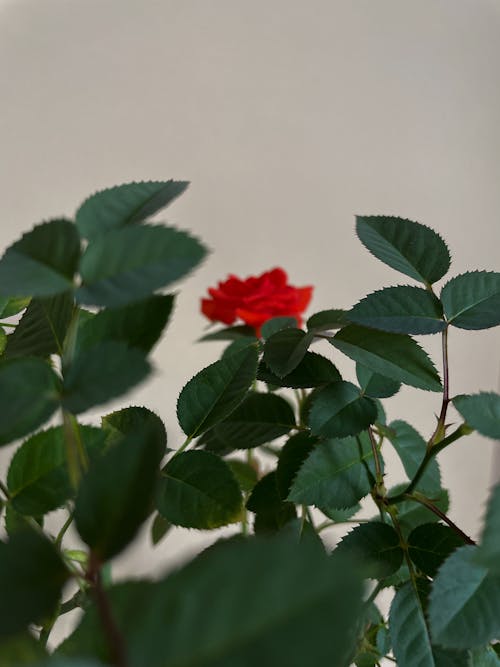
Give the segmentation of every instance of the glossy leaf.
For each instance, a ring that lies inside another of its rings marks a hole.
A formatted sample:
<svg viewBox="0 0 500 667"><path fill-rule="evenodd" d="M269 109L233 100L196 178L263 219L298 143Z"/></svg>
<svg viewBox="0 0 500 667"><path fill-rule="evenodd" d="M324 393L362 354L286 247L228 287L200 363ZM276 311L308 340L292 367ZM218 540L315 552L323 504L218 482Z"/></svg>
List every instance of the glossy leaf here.
<svg viewBox="0 0 500 667"><path fill-rule="evenodd" d="M389 333L366 328L358 325L349 325L339 331L331 341L334 346L353 360L366 366L377 373L417 388L432 391L441 391L442 387L436 368L424 350L409 336L402 334Z"/></svg>
<svg viewBox="0 0 500 667"><path fill-rule="evenodd" d="M454 551L465 544L463 539L455 532L451 528L440 523L428 523L416 527L409 535L408 540L409 555L417 567L425 574L434 578L440 566L450 555Z"/></svg>
<svg viewBox="0 0 500 667"><path fill-rule="evenodd" d="M284 377L293 371L304 357L307 350L313 339L313 335L296 328L286 328L275 333L267 339L264 348L263 361L271 370L274 373L280 377Z"/></svg>
<svg viewBox="0 0 500 667"><path fill-rule="evenodd" d="M389 424L387 431L388 438L399 456L409 480L413 479L421 463L425 456L427 447L426 443L422 436L409 424L402 420L395 420ZM439 466L435 458L428 465L416 488L423 492L431 495L440 491L441 487L441 478Z"/></svg>
<svg viewBox="0 0 500 667"><path fill-rule="evenodd" d="M0 395L2 399L2 408L0 412L0 445L4 445L24 436L33 431L49 419L59 404L60 383L58 378L48 363L41 359L33 358L18 358L0 362Z"/></svg>
<svg viewBox="0 0 500 667"><path fill-rule="evenodd" d="M199 435L228 416L242 401L255 378L258 358L257 346L251 346L239 352L224 358L208 366L197 374L185 385L180 394L177 404L177 415L179 423L185 434L193 437Z"/></svg>
<svg viewBox="0 0 500 667"><path fill-rule="evenodd" d="M60 219L39 224L22 236L20 240L11 245L0 260L0 296L13 297L50 296L73 289L73 277L77 268L80 252L80 240L78 232L74 224L68 220Z"/></svg>
<svg viewBox="0 0 500 667"><path fill-rule="evenodd" d="M421 282L431 284L437 281L447 273L450 265L450 254L444 241L435 231L420 223L393 216L356 216L356 232L360 240L373 255L392 268Z"/></svg>
<svg viewBox="0 0 500 667"><path fill-rule="evenodd" d="M432 334L442 331L446 326L443 316L442 306L437 298L425 289L405 285L390 287L371 293L354 306L349 312L348 317L351 322L364 326L395 333L412 334Z"/></svg>
<svg viewBox="0 0 500 667"><path fill-rule="evenodd" d="M480 549L478 555L478 560L483 564L489 567L492 572L500 576L500 483L492 489L488 502L484 526L481 539Z"/></svg>
<svg viewBox="0 0 500 667"><path fill-rule="evenodd" d="M201 243L187 233L176 229L149 225L139 226L133 225L110 231L100 236L89 244L82 257L80 265L82 284L76 293L77 301L83 304L113 307L120 307L143 299L155 291L166 286L188 274L203 258L206 252Z"/></svg>
<svg viewBox="0 0 500 667"><path fill-rule="evenodd" d="M310 410L308 421L313 434L327 438L343 437L360 433L376 420L377 414L377 408L372 399L362 396L358 387L348 382L340 381L329 384L320 390L315 397Z"/></svg>
<svg viewBox="0 0 500 667"><path fill-rule="evenodd" d="M156 497L156 506L160 513L172 524L189 528L212 529L238 521L241 517L242 503L240 488L230 468L220 457L205 451L189 451L174 456L167 464L163 470Z"/></svg>
<svg viewBox="0 0 500 667"><path fill-rule="evenodd" d="M500 395L493 392L483 392L473 395L463 395L457 396L452 399L453 405L466 421L468 425L475 429L484 436L496 439L500 439Z"/></svg>
<svg viewBox="0 0 500 667"><path fill-rule="evenodd" d="M324 331L328 331L338 329L344 326L348 323L347 318L347 311L339 309L333 309L329 310L325 310L314 314L307 320L307 329L316 333Z"/></svg>
<svg viewBox="0 0 500 667"><path fill-rule="evenodd" d="M345 535L335 550L334 554L344 554L348 558L359 558L362 565L364 574L368 578L385 578L398 570L403 560L403 553L398 535L392 526L379 522L372 522L359 525Z"/></svg>
<svg viewBox="0 0 500 667"><path fill-rule="evenodd" d="M361 389L364 395L373 398L388 398L396 394L401 387L401 383L389 378L383 376L358 363L356 365L356 375Z"/></svg>
<svg viewBox="0 0 500 667"><path fill-rule="evenodd" d="M484 271L475 271L459 275L451 279L442 289L440 297L447 320L454 326L464 329L473 330L490 328L500 324L500 273Z"/></svg>
<svg viewBox="0 0 500 667"><path fill-rule="evenodd" d="M301 466L317 444L319 439L307 432L303 432L294 435L288 439L281 450L276 471L276 478L277 486L280 497L284 500L288 497L294 479Z"/></svg>
<svg viewBox="0 0 500 667"><path fill-rule="evenodd" d="M342 380L338 370L330 360L323 356L313 352L307 351L302 359L293 371L283 377L280 377L271 371L269 367L263 362L258 366L257 379L272 385L281 387L298 388L311 388L323 386L331 382Z"/></svg>
<svg viewBox="0 0 500 667"><path fill-rule="evenodd" d="M422 604L411 582L407 582L396 593L391 606L389 620L389 627L394 655L398 665L406 667L438 667L433 655L431 642Z"/></svg>
<svg viewBox="0 0 500 667"><path fill-rule="evenodd" d="M82 236L92 239L113 229L142 222L164 208L185 191L188 186L188 182L168 180L163 182L159 181L138 182L128 183L98 191L85 200L76 213L76 224Z"/></svg>

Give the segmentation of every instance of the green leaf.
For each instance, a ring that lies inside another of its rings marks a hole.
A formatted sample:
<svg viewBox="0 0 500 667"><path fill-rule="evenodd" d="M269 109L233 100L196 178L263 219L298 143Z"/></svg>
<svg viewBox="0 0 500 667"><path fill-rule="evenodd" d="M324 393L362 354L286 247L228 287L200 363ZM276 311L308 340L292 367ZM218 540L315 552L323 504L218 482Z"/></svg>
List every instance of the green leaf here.
<svg viewBox="0 0 500 667"><path fill-rule="evenodd" d="M269 338L275 333L284 329L291 328L297 328L297 319L294 317L274 317L264 322L261 328L261 336L265 341Z"/></svg>
<svg viewBox="0 0 500 667"><path fill-rule="evenodd" d="M172 311L174 302L174 295L153 295L143 300L120 308L102 310L96 315L86 320L79 329L77 341L78 349L84 349L103 341L121 341L132 347L140 349L148 353L159 339L168 321Z"/></svg>
<svg viewBox="0 0 500 667"><path fill-rule="evenodd" d="M246 493L251 492L258 480L258 471L254 465L238 459L226 459L226 463L230 468L242 491Z"/></svg>
<svg viewBox="0 0 500 667"><path fill-rule="evenodd" d="M151 369L142 351L128 347L125 343L112 341L99 343L94 346L79 352L64 375L64 389L63 404L66 410L74 414L82 413L94 406L105 403L121 395L145 379Z"/></svg>
<svg viewBox="0 0 500 667"><path fill-rule="evenodd" d="M260 352L261 345L259 341L254 337L241 337L234 340L224 349L222 353L221 358L225 358L230 355L234 354L248 348L250 346L256 346Z"/></svg>
<svg viewBox="0 0 500 667"><path fill-rule="evenodd" d="M301 432L289 438L282 448L280 454L276 471L276 479L278 491L282 501L288 497L294 478L302 465L319 441L317 437L311 436L309 432Z"/></svg>
<svg viewBox="0 0 500 667"><path fill-rule="evenodd" d="M288 433L295 426L295 418L293 410L289 403L282 397L268 393L250 392L233 412L226 419L215 426L215 436L219 442L232 449L248 449L262 445Z"/></svg>
<svg viewBox="0 0 500 667"><path fill-rule="evenodd" d="M158 513L155 516L153 523L151 527L151 540L153 545L156 546L167 534L172 528L172 524L165 519L165 518Z"/></svg>
<svg viewBox="0 0 500 667"><path fill-rule="evenodd" d="M391 606L389 620L389 626L394 655L398 665L405 667L439 667L434 659L428 630L421 602L412 584L408 582L397 591Z"/></svg>
<svg viewBox="0 0 500 667"><path fill-rule="evenodd" d="M280 377L284 377L293 371L304 357L307 350L313 339L313 334L294 328L286 328L275 333L268 338L264 346L263 362L271 369L271 371Z"/></svg>
<svg viewBox="0 0 500 667"><path fill-rule="evenodd" d="M444 241L435 231L420 223L398 217L388 216L356 216L356 232L360 240L373 255L392 268L421 282L431 284L437 281L447 273L450 265L450 254Z"/></svg>
<svg viewBox="0 0 500 667"><path fill-rule="evenodd" d="M2 409L0 413L0 445L4 445L24 436L39 427L52 415L59 403L60 382L50 366L44 360L35 358L17 358L11 360L7 360L0 363L0 395L2 399Z"/></svg>
<svg viewBox="0 0 500 667"><path fill-rule="evenodd" d="M481 543L478 555L478 560L484 565L489 567L496 574L500 575L500 484L493 488L489 498L487 508L484 526L481 539Z"/></svg>
<svg viewBox="0 0 500 667"><path fill-rule="evenodd" d="M487 647L479 649L474 650L472 653L470 665L467 667L500 667L500 659L491 646L487 646Z"/></svg>
<svg viewBox="0 0 500 667"><path fill-rule="evenodd" d="M157 510L172 524L190 528L213 529L238 521L241 517L242 503L240 488L229 466L219 456L203 451L188 451L175 456L168 462L162 472L162 478L158 488L156 499Z"/></svg>
<svg viewBox="0 0 500 667"><path fill-rule="evenodd" d="M158 442L157 431L154 426L147 425L136 429L108 449L102 457L98 459L83 478L81 482L75 504L74 516L77 529L82 539L101 560L107 560L121 551L134 537L138 529L151 511L159 465L164 453L164 447Z"/></svg>
<svg viewBox="0 0 500 667"><path fill-rule="evenodd" d="M167 436L165 427L160 417L150 410L141 406L130 406L108 414L102 417L102 427L106 434L106 445L113 444L122 440L124 436L132 435L137 431L144 429L148 429L150 436L156 440L159 447L165 449L167 442Z"/></svg>
<svg viewBox="0 0 500 667"><path fill-rule="evenodd" d="M288 500L301 504L340 509L351 507L370 492L374 473L373 453L367 436L346 438L342 440L334 439L326 440L318 444L305 461L299 470L291 488Z"/></svg>
<svg viewBox="0 0 500 667"><path fill-rule="evenodd" d="M357 514L361 508L360 504L358 503L351 507L343 509L337 509L324 506L318 507L324 515L332 521L338 523L342 523L349 520Z"/></svg>
<svg viewBox="0 0 500 667"><path fill-rule="evenodd" d="M5 529L8 535L11 536L20 531L33 530L34 525L31 520L33 518L36 523L42 528L44 523L44 516L36 517L27 517L17 512L10 502L6 506L4 522L5 520Z"/></svg>
<svg viewBox="0 0 500 667"><path fill-rule="evenodd" d="M340 373L333 363L325 357L316 353L308 351L293 371L283 377L276 375L263 361L259 366L257 374L257 379L272 385L281 387L300 388L312 388L322 386L331 382L341 380Z"/></svg>
<svg viewBox="0 0 500 667"><path fill-rule="evenodd" d="M326 310L313 314L307 321L307 329L316 333L324 331L328 331L338 329L344 326L348 323L347 318L347 311L339 309L329 309L331 310Z"/></svg>
<svg viewBox="0 0 500 667"><path fill-rule="evenodd" d="M405 286L394 286L371 293L354 306L348 315L350 321L356 324L395 333L412 334L431 334L443 331L446 326L443 316L442 306L437 298L428 291L419 287Z"/></svg>
<svg viewBox="0 0 500 667"><path fill-rule="evenodd" d="M23 443L13 456L8 471L7 482L12 504L16 511L24 515L40 516L63 505L65 501L74 495L68 472L64 433L62 427L54 427L36 434ZM103 449L105 434L101 429L89 426L79 425L79 431L83 445L90 459L94 459Z"/></svg>
<svg viewBox="0 0 500 667"><path fill-rule="evenodd" d="M127 225L140 223L152 216L169 204L186 190L188 182L168 180L164 181L133 182L105 189L97 192L85 200L76 213L76 223L81 235L91 240L113 229L122 227Z"/></svg>
<svg viewBox="0 0 500 667"><path fill-rule="evenodd" d="M387 435L391 443L398 454L409 480L413 479L419 467L425 456L427 447L426 443L422 436L409 424L402 420L396 420L391 422L387 430ZM441 478L439 466L435 458L428 465L426 470L418 484L417 489L430 495L437 493L441 490Z"/></svg>
<svg viewBox="0 0 500 667"><path fill-rule="evenodd" d="M356 325L349 325L338 332L330 342L338 349L355 361L365 365L373 371L402 383L418 388L431 391L442 391L440 379L434 365L426 353L410 336L373 330Z"/></svg>
<svg viewBox="0 0 500 667"><path fill-rule="evenodd" d="M500 324L500 273L484 271L466 272L453 278L443 287L440 296L446 317L450 324L459 328L470 330L474 330L490 328Z"/></svg>
<svg viewBox="0 0 500 667"><path fill-rule="evenodd" d="M177 416L180 425L186 435L192 437L199 435L228 416L242 401L255 378L258 358L257 346L252 346L218 361L210 365L198 373L185 385L180 394L177 405Z"/></svg>
<svg viewBox="0 0 500 667"><path fill-rule="evenodd" d="M52 297L32 299L13 333L8 336L5 352L5 357L28 356L39 356L44 357L54 354L62 354L63 343L73 312L73 295L69 291Z"/></svg>
<svg viewBox="0 0 500 667"><path fill-rule="evenodd" d="M27 307L32 297L24 297L20 298L16 297L12 298L4 298L0 297L0 318L5 319L9 318L17 314L23 310Z"/></svg>
<svg viewBox="0 0 500 667"><path fill-rule="evenodd" d="M337 555L344 554L347 560L352 557L361 559L364 573L367 578L384 578L396 572L402 564L404 554L400 544L399 538L395 530L387 524L378 522L359 524L343 538L333 553Z"/></svg>
<svg viewBox="0 0 500 667"><path fill-rule="evenodd" d="M440 523L428 523L416 527L410 534L408 538L408 542L409 554L412 560L423 573L434 578L443 561L450 556L450 554L458 548L464 545L463 539L455 532L450 528Z"/></svg>
<svg viewBox="0 0 500 667"><path fill-rule="evenodd" d="M250 337L255 338L255 329L247 325L237 325L230 327L224 327L206 334L199 339L199 342L206 341L216 341L237 340L242 337Z"/></svg>
<svg viewBox="0 0 500 667"><path fill-rule="evenodd" d="M176 229L149 225L139 226L135 225L113 230L91 242L83 254L80 265L82 285L76 292L77 300L83 304L92 304L101 306L118 307L143 299L155 291L185 276L203 259L206 251L199 241L187 233Z"/></svg>
<svg viewBox="0 0 500 667"><path fill-rule="evenodd" d="M428 612L431 630L435 642L446 647L461 649L478 648L498 637L500 630L500 577L489 574L488 570L476 563L476 547L466 546L454 552L445 562L438 572L433 584Z"/></svg>
<svg viewBox="0 0 500 667"><path fill-rule="evenodd" d="M401 383L376 373L360 363L356 363L356 375L363 394L372 398L388 398L396 394L401 387Z"/></svg>
<svg viewBox="0 0 500 667"><path fill-rule="evenodd" d="M2 622L0 626L0 638L9 637L25 629L29 623L41 621L55 611L63 585L68 577L68 572L56 549L49 540L37 532L21 530L15 533L6 544L0 541L0 589L2 593Z"/></svg>
<svg viewBox="0 0 500 667"><path fill-rule="evenodd" d="M413 529L420 525L439 521L439 517L429 509L421 504L411 499L398 503L398 520L403 533L406 537ZM448 512L449 506L449 493L444 489L440 489L439 491L435 491L431 499L433 504L444 513ZM401 484L390 489L390 496L400 493L406 488L407 484Z"/></svg>
<svg viewBox="0 0 500 667"><path fill-rule="evenodd" d="M50 296L73 289L73 277L77 269L80 252L80 239L75 225L68 220L60 219L39 224L22 236L20 240L11 245L0 260L0 295L8 297Z"/></svg>
<svg viewBox="0 0 500 667"><path fill-rule="evenodd" d="M281 529L290 521L296 518L296 512L294 504L290 502L285 502L280 496L278 489L276 471L272 471L259 480L255 486L246 505L247 509L255 513L254 530L255 534L262 535L273 533Z"/></svg>
<svg viewBox="0 0 500 667"><path fill-rule="evenodd" d="M331 667L345 667L357 641L355 628L361 609L361 583L347 563L341 569L310 542L297 543L281 535L267 540L239 540L218 544L156 586L145 583L125 584L109 592L114 617L123 635L127 637L130 667L189 667L242 667L247 665L300 667L327 664ZM109 650L96 611L92 608L74 635L63 644L61 653L71 655L103 655L109 659Z"/></svg>
<svg viewBox="0 0 500 667"><path fill-rule="evenodd" d="M4 667L21 667L25 665L33 666L35 664L39 667L40 663L38 661L48 656L46 652L39 642L28 632L24 632L2 640L0 647L0 664Z"/></svg>
<svg viewBox="0 0 500 667"><path fill-rule="evenodd" d="M0 355L4 352L7 342L7 337L3 328L3 327L0 326Z"/></svg>
<svg viewBox="0 0 500 667"><path fill-rule="evenodd" d="M377 408L372 399L362 396L358 387L348 382L339 381L330 384L319 390L312 404L308 421L313 434L327 438L342 437L356 434L364 430L377 419Z"/></svg>
<svg viewBox="0 0 500 667"><path fill-rule="evenodd" d="M500 395L493 392L480 392L479 394L471 395L461 395L457 396L452 399L453 405L466 421L469 425L483 435L495 439L500 439Z"/></svg>

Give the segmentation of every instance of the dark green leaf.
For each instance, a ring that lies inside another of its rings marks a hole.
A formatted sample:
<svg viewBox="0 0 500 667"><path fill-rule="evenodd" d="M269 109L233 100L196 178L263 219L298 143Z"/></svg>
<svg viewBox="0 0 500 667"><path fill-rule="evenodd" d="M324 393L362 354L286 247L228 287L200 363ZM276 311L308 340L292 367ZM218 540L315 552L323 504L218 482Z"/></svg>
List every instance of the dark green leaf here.
<svg viewBox="0 0 500 667"><path fill-rule="evenodd" d="M230 355L234 354L248 348L249 346L253 345L253 346L257 345L257 347L260 351L260 344L255 337L240 337L240 338L233 340L224 350L220 358L225 358Z"/></svg>
<svg viewBox="0 0 500 667"><path fill-rule="evenodd" d="M150 217L169 204L186 190L188 182L168 180L163 182L157 181L127 183L97 192L85 200L76 213L76 224L82 236L92 239L103 233L126 225L140 223Z"/></svg>
<svg viewBox="0 0 500 667"><path fill-rule="evenodd" d="M358 363L356 365L356 373L359 384L364 394L372 398L388 398L396 394L399 390L401 386L401 383L376 373L365 366Z"/></svg>
<svg viewBox="0 0 500 667"><path fill-rule="evenodd" d="M26 356L40 356L44 357L54 354L62 355L63 343L73 312L74 305L72 292L65 292L49 298L33 298L12 334L8 336L7 345L5 351L5 357Z"/></svg>
<svg viewBox="0 0 500 667"><path fill-rule="evenodd" d="M275 333L267 339L264 348L263 360L270 369L274 373L280 377L284 377L293 371L304 357L307 350L313 339L313 334L294 328L287 328Z"/></svg>
<svg viewBox="0 0 500 667"><path fill-rule="evenodd" d="M199 435L215 424L227 417L242 401L255 378L258 358L257 346L252 346L239 352L221 359L202 370L187 383L182 390L177 403L177 415L179 423L185 434L193 437Z"/></svg>
<svg viewBox="0 0 500 667"><path fill-rule="evenodd" d="M242 337L251 337L255 338L255 332L254 328L246 325L238 325L230 327L224 327L206 334L199 339L200 342L205 341L217 341L236 340Z"/></svg>
<svg viewBox="0 0 500 667"><path fill-rule="evenodd" d="M353 360L362 364L382 375L411 386L430 391L442 391L440 379L434 365L426 353L410 336L373 330L356 325L349 325L338 332L331 341L333 345Z"/></svg>
<svg viewBox="0 0 500 667"><path fill-rule="evenodd" d="M439 521L439 517L429 509L416 501L410 499L402 502L398 503L398 518L402 531L405 536L409 534L413 529L420 525ZM435 491L431 498L432 503L445 514L449 508L449 494L444 488L438 491ZM392 488L389 495L392 496L403 491L407 485L403 484Z"/></svg>
<svg viewBox="0 0 500 667"><path fill-rule="evenodd" d="M233 447L222 442L216 437L215 431L215 427L214 427L204 432L200 438L196 441L196 447L218 455L222 457L235 451Z"/></svg>
<svg viewBox="0 0 500 667"><path fill-rule="evenodd" d="M68 573L56 549L46 538L34 531L21 531L15 533L6 544L0 542L0 589L2 593L2 622L0 626L0 638L12 636L26 628L29 623L40 621L55 610L64 583L68 577Z"/></svg>
<svg viewBox="0 0 500 667"><path fill-rule="evenodd" d="M9 318L17 314L23 310L27 307L31 299L30 297L24 297L4 298L0 297L0 318L5 319Z"/></svg>
<svg viewBox="0 0 500 667"><path fill-rule="evenodd" d="M295 418L293 410L289 403L282 397L268 393L262 393L250 392L242 402L226 419L215 426L215 436L219 442L233 449L248 449L262 445L288 433L295 425Z"/></svg>
<svg viewBox="0 0 500 667"><path fill-rule="evenodd" d="M388 216L356 216L356 232L363 245L377 258L392 268L421 282L431 284L437 281L447 273L450 265L450 254L444 241L435 231L420 223L398 217Z"/></svg>
<svg viewBox="0 0 500 667"><path fill-rule="evenodd" d="M356 434L364 430L377 419L377 408L372 399L362 396L358 387L348 382L339 381L330 384L320 390L313 401L310 411L308 420L312 433L326 438L343 437Z"/></svg>
<svg viewBox="0 0 500 667"><path fill-rule="evenodd" d="M432 334L442 331L446 326L443 316L442 307L438 299L428 291L419 287L405 286L394 286L371 293L354 306L348 315L350 321L360 325L390 332L408 334Z"/></svg>
<svg viewBox="0 0 500 667"><path fill-rule="evenodd" d="M85 411L94 406L102 404L121 395L145 379L150 371L150 366L142 351L128 347L124 342L100 342L92 347L81 351L77 354L64 376L64 393L63 402L65 409L74 414L78 414Z"/></svg>
<svg viewBox="0 0 500 667"><path fill-rule="evenodd" d="M433 584L428 612L431 630L435 642L446 647L460 649L479 648L500 635L500 577L489 574L488 570L476 563L476 547L466 546L457 550L447 559L438 572Z"/></svg>
<svg viewBox="0 0 500 667"><path fill-rule="evenodd" d="M48 363L41 359L33 358L18 358L0 362L0 395L2 399L2 409L0 413L0 445L4 445L33 431L49 419L59 404L60 385L59 380Z"/></svg>
<svg viewBox="0 0 500 667"><path fill-rule="evenodd" d="M433 646L432 649L436 667L472 667L471 656L471 652L466 650L445 649L441 647Z"/></svg>
<svg viewBox="0 0 500 667"><path fill-rule="evenodd" d="M167 443L167 436L165 427L160 417L150 410L144 407L134 406L130 406L102 417L102 428L107 433L106 441L108 445L121 441L124 436L132 435L137 431L147 428L152 437L156 439L158 446L164 449Z"/></svg>
<svg viewBox="0 0 500 667"><path fill-rule="evenodd" d="M293 483L288 499L296 503L341 509L351 507L370 492L374 471L373 453L367 436L346 438L342 440L332 439L321 442L316 446L300 468Z"/></svg>
<svg viewBox="0 0 500 667"><path fill-rule="evenodd" d="M325 357L316 353L308 351L293 371L283 377L280 377L271 371L269 367L263 362L258 366L257 379L275 386L295 388L312 388L322 386L331 382L341 380L340 373L333 363Z"/></svg>
<svg viewBox="0 0 500 667"><path fill-rule="evenodd" d="M162 516L159 513L155 515L151 529L151 540L153 545L155 546L165 537L172 527L172 524L169 522Z"/></svg>
<svg viewBox="0 0 500 667"><path fill-rule="evenodd" d="M278 489L276 471L273 471L264 476L255 486L247 503L247 509L255 513L254 530L256 534L269 534L280 530L283 526L296 517L296 512L294 504L290 502L286 502L281 499Z"/></svg>
<svg viewBox="0 0 500 667"><path fill-rule="evenodd" d="M429 633L421 601L411 582L407 582L396 593L391 605L389 621L389 626L393 650L398 665L406 667L438 667L433 655Z"/></svg>
<svg viewBox="0 0 500 667"><path fill-rule="evenodd" d="M0 326L0 355L3 353L7 344L7 337L3 327Z"/></svg>
<svg viewBox="0 0 500 667"><path fill-rule="evenodd" d="M500 439L500 395L493 392L483 392L473 395L463 395L457 396L452 399L453 405L466 421L469 425L483 435L495 439Z"/></svg>
<svg viewBox="0 0 500 667"><path fill-rule="evenodd" d="M343 509L337 509L324 506L319 507L322 513L326 516L332 521L338 523L342 523L349 520L357 514L361 508L360 504L357 504L351 507Z"/></svg>
<svg viewBox="0 0 500 667"><path fill-rule="evenodd" d="M481 541L480 549L478 555L478 560L483 564L487 566L496 574L500 575L500 483L492 491L489 498Z"/></svg>
<svg viewBox="0 0 500 667"><path fill-rule="evenodd" d="M140 526L150 513L152 505L159 464L164 454L164 447L159 444L155 426L146 425L141 429L137 429L109 448L103 456L95 462L81 482L76 500L74 514L76 526L81 537L101 560L106 560L117 554L132 540Z"/></svg>
<svg viewBox="0 0 500 667"><path fill-rule="evenodd" d="M32 530L34 527L33 520L41 527L43 527L44 521L44 517L28 517L23 515L16 511L11 503L6 504L5 517L5 528L8 535L11 536L20 531Z"/></svg>
<svg viewBox="0 0 500 667"><path fill-rule="evenodd" d="M138 226L133 225L114 230L97 238L89 244L83 255L80 266L82 285L75 294L79 303L113 307L118 307L143 299L155 291L181 278L191 271L203 258L206 252L199 241L187 233L176 229L150 225Z"/></svg>
<svg viewBox="0 0 500 667"><path fill-rule="evenodd" d="M361 561L366 578L385 578L398 570L402 563L404 554L400 544L399 538L395 530L387 524L376 522L371 522L358 525L345 536L334 551L336 555L345 553L346 559L357 556Z"/></svg>
<svg viewBox="0 0 500 667"><path fill-rule="evenodd" d="M500 273L484 271L475 271L462 274L453 278L443 287L440 297L447 320L453 325L459 328L473 330L490 328L500 324Z"/></svg>
<svg viewBox="0 0 500 667"><path fill-rule="evenodd" d="M343 327L348 323L347 318L347 311L339 309L332 309L330 310L326 310L313 314L307 321L307 329L316 333L320 332L334 330Z"/></svg>
<svg viewBox="0 0 500 667"><path fill-rule="evenodd" d="M464 545L463 539L455 532L450 528L440 523L428 523L416 527L410 534L408 538L409 554L412 560L423 573L434 579L437 571L443 562L456 549Z"/></svg>
<svg viewBox="0 0 500 667"><path fill-rule="evenodd" d="M260 331L262 339L266 340L272 336L275 333L284 329L297 327L297 319L294 317L273 317L265 322L262 326Z"/></svg>
<svg viewBox="0 0 500 667"><path fill-rule="evenodd" d="M24 632L13 636L3 640L0 645L0 664L4 667L21 667L25 665L33 666L35 664L39 667L40 663L38 662L48 655L39 642L28 632Z"/></svg>
<svg viewBox="0 0 500 667"><path fill-rule="evenodd" d="M212 529L238 521L241 517L242 503L240 488L229 466L216 455L203 451L188 451L175 456L171 459L162 471L162 478L158 488L156 502L158 510L172 524L191 528Z"/></svg>
<svg viewBox="0 0 500 667"><path fill-rule="evenodd" d="M258 475L257 464L253 465L244 461L237 459L226 459L226 462L229 466L242 491L246 493L250 492L254 487L258 480Z"/></svg>
<svg viewBox="0 0 500 667"><path fill-rule="evenodd" d="M80 253L80 239L75 225L68 220L60 219L39 224L22 236L20 240L11 245L0 260L0 295L8 297L49 296L73 289L73 277L76 271Z"/></svg>
<svg viewBox="0 0 500 667"><path fill-rule="evenodd" d="M310 435L307 431L295 435L288 439L281 450L276 471L276 479L278 491L282 500L285 500L289 495L293 480L300 468L318 442L318 438Z"/></svg>
<svg viewBox="0 0 500 667"><path fill-rule="evenodd" d="M409 424L401 420L396 420L391 422L387 430L388 437L400 458L406 473L409 479L413 479L426 453L427 444L421 435ZM441 489L441 477L438 463L434 458L428 465L425 472L417 486L420 491L430 494L438 493Z"/></svg>
<svg viewBox="0 0 500 667"><path fill-rule="evenodd" d="M13 507L20 513L33 516L40 516L59 507L74 494L68 472L64 432L62 427L54 427L44 432L40 432L28 439L16 452L9 466L7 481ZM79 432L83 446L89 458L94 459L103 449L105 434L101 429L80 425Z"/></svg>
<svg viewBox="0 0 500 667"><path fill-rule="evenodd" d="M472 651L471 660L469 667L500 667L500 659L493 647L490 646L483 648Z"/></svg>

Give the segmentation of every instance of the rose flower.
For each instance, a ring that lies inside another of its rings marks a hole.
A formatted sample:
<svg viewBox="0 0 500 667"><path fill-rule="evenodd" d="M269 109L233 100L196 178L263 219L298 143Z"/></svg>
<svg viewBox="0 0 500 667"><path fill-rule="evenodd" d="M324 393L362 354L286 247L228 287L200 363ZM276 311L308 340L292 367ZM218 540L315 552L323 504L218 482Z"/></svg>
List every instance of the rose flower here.
<svg viewBox="0 0 500 667"><path fill-rule="evenodd" d="M298 287L288 284L288 276L282 268L275 268L258 276L251 276L243 280L231 274L225 281L218 283L217 287L207 289L210 297L201 300L201 312L212 321L219 321L228 325L239 319L256 330L256 336L260 335L260 328L264 322L274 317L282 316L295 317L300 328L302 321L302 314L308 305L312 295L313 286Z"/></svg>

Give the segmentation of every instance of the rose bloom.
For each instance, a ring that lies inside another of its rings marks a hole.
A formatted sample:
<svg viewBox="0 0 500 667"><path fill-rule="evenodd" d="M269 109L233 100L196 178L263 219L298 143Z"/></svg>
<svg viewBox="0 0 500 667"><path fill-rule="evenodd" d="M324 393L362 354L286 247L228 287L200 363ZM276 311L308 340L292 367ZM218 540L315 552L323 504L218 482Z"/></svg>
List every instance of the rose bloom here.
<svg viewBox="0 0 500 667"><path fill-rule="evenodd" d="M260 336L260 328L264 322L274 317L283 316L295 317L300 328L302 321L302 314L310 302L313 286L297 287L288 284L288 276L282 268L275 268L258 276L251 276L243 280L233 275L229 275L227 280L218 283L217 287L207 289L210 297L201 300L201 312L212 321L219 321L230 326L237 318L256 329L256 334Z"/></svg>

